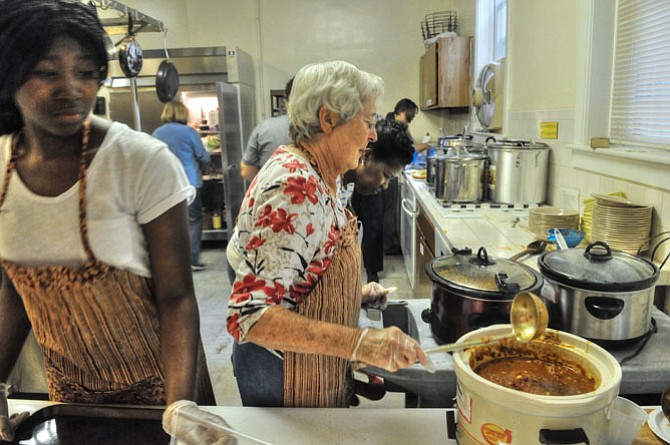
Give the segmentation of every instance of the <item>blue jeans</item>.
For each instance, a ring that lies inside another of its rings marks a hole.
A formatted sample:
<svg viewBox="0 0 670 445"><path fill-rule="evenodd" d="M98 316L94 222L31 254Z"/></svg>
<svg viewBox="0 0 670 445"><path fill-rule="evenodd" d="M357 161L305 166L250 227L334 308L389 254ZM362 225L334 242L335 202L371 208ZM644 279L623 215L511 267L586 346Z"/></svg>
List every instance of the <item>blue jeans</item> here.
<svg viewBox="0 0 670 445"><path fill-rule="evenodd" d="M203 207L202 206L202 188L196 188L196 195L192 203L188 207L188 215L190 231L191 251L191 264L196 265L200 264L200 257L202 233Z"/></svg>
<svg viewBox="0 0 670 445"><path fill-rule="evenodd" d="M266 349L251 343L238 344L234 341L232 356L233 368L242 402L244 406L271 407L284 407L284 377L283 360L273 354Z"/></svg>

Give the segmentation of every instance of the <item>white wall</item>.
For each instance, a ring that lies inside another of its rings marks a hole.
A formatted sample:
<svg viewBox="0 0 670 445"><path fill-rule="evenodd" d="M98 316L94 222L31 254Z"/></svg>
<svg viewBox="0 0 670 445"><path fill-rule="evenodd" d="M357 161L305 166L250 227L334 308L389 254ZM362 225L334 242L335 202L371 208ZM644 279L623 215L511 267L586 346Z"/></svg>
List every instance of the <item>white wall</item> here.
<svg viewBox="0 0 670 445"><path fill-rule="evenodd" d="M217 46L237 46L253 56L256 74L256 109L259 120L270 115L270 89L281 89L295 72L306 63L335 59L344 59L385 79L386 93L379 105L379 113L391 111L398 100L406 96L419 103L419 59L424 51L420 23L426 14L446 10L458 11L459 35L474 35L475 0L187 0L126 0L125 4L164 22L168 29L168 46L174 47ZM465 115L449 115L445 110L420 113L410 128L417 139L428 131L435 137L442 126L449 133L461 132ZM161 48L163 43L160 33L140 33L137 39L144 49Z"/></svg>

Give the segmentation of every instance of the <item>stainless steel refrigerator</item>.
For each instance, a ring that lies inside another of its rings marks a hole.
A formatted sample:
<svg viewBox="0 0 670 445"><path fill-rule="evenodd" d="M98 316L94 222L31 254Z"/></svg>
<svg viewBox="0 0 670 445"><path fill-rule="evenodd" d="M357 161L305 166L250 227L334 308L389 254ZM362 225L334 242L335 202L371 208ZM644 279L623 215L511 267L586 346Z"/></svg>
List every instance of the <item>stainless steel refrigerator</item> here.
<svg viewBox="0 0 670 445"><path fill-rule="evenodd" d="M189 121L199 130L204 143L220 141L220 149L211 152L214 171L205 177L203 188L203 204L205 208L203 224L203 240L213 239L225 240L237 216L245 190L245 183L240 175L239 166L243 151L254 123L254 74L251 56L238 48L222 47L203 47L199 48L168 49L169 56L179 72L179 89L175 98L185 103L190 111ZM108 94L108 113L110 118L150 134L161 125L160 116L164 106L157 96L155 82L159 65L166 57L165 49L155 50L145 50L142 70L133 82L124 75L117 60L110 63L110 74L105 86Z"/></svg>

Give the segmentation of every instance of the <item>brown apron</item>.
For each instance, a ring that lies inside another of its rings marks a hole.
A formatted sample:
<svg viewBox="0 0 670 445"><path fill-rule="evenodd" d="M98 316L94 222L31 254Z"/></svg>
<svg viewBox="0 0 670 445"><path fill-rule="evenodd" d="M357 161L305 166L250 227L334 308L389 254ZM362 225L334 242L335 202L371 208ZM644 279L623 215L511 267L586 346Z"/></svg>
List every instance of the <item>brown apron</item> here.
<svg viewBox="0 0 670 445"><path fill-rule="evenodd" d="M0 261L22 299L37 341L44 353L50 400L65 402L137 404L158 405L165 404L165 384L160 352L160 331L158 313L152 291L151 280L98 261L90 248L87 232L86 205L86 155L89 130L85 124L79 175L79 217L81 238L88 260L80 267L56 266L27 267L1 259ZM214 404L214 398L201 341L198 356L198 403ZM14 146L11 160L8 164L0 198L0 207L4 204L11 174L16 164L16 150Z"/></svg>
<svg viewBox="0 0 670 445"><path fill-rule="evenodd" d="M298 306L297 313L312 319L353 327L357 326L361 304L360 259L360 247L358 243L358 231L357 218L347 211L347 223L340 233L336 246L336 251L331 263L319 282L302 304ZM284 352L284 407L349 407L354 391L353 374L350 361L332 356Z"/></svg>

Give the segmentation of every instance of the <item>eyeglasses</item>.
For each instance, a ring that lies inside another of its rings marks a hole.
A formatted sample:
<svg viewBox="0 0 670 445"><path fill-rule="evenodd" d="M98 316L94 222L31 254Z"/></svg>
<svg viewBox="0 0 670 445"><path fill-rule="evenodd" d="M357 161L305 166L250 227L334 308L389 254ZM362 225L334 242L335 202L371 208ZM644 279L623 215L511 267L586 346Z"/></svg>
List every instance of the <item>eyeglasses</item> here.
<svg viewBox="0 0 670 445"><path fill-rule="evenodd" d="M368 119L362 115L361 116L361 117L363 121L367 126L368 127L368 131L371 131L376 129L376 125L377 121L376 117L371 118L373 119Z"/></svg>

